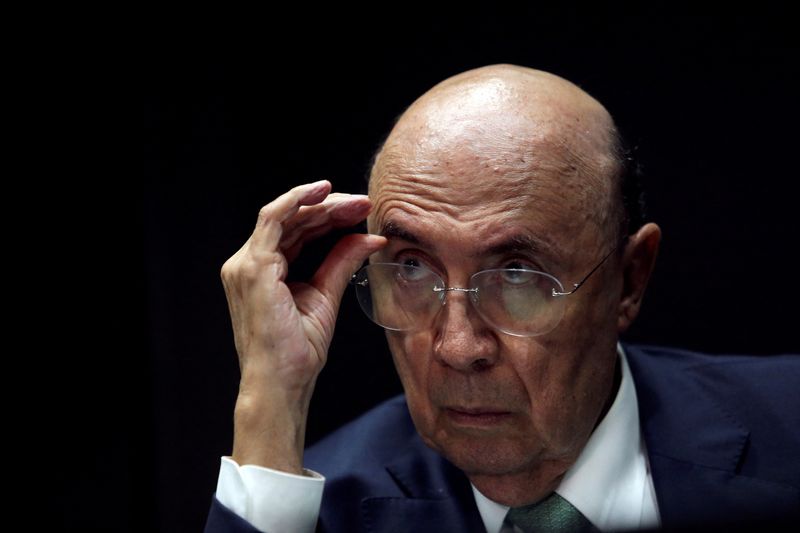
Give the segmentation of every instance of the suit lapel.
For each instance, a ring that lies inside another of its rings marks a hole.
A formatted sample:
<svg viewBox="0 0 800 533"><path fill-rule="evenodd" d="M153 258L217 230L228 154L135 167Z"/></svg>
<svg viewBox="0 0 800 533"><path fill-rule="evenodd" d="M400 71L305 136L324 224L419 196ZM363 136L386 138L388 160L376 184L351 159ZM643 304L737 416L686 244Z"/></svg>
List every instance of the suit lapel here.
<svg viewBox="0 0 800 533"><path fill-rule="evenodd" d="M404 497L380 497L364 498L361 508L367 531L378 533L402 531L427 532L454 531L473 532L485 532L484 526L476 505L468 480L464 474L415 438L407 451L385 466L387 470L403 493Z"/></svg>
<svg viewBox="0 0 800 533"><path fill-rule="evenodd" d="M728 393L719 389L724 386L715 380L708 368L713 363L688 365L676 372L674 364L661 367L657 356L641 353L638 349L626 348L636 387L642 432L647 449L662 525L669 528L702 523L724 523L731 520L733 515L757 516L792 501L797 498L796 492L781 484L739 475L738 470L748 450L749 430L716 399Z"/></svg>

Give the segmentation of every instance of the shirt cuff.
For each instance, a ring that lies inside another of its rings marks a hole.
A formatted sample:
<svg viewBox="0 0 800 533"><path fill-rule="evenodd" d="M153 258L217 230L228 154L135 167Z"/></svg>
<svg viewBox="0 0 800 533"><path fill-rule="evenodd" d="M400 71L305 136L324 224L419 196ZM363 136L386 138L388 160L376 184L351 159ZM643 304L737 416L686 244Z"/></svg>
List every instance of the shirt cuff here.
<svg viewBox="0 0 800 533"><path fill-rule="evenodd" d="M240 466L231 457L222 457L216 495L217 499L226 507L258 529L265 532L276 531L295 531L299 533L314 533L319 513L325 478L318 473L305 469L302 476L253 465Z"/></svg>

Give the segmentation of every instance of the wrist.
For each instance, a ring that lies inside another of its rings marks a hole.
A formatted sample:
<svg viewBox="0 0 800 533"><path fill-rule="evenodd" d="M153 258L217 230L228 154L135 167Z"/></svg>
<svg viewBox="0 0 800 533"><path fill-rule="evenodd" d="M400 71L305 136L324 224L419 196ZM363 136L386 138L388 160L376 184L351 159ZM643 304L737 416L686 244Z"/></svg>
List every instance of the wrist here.
<svg viewBox="0 0 800 533"><path fill-rule="evenodd" d="M232 458L241 465L250 464L296 474L302 475L302 459L305 440L305 433L308 410L308 402L303 398L296 398L294 394L268 393L253 394L240 392L234 414L234 438Z"/></svg>

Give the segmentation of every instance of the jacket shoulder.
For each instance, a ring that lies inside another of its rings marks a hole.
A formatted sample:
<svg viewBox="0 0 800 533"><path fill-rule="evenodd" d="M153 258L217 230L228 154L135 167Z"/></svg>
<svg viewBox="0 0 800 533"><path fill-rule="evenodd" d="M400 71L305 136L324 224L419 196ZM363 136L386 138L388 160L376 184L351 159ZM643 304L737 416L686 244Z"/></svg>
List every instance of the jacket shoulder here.
<svg viewBox="0 0 800 533"><path fill-rule="evenodd" d="M694 501L705 501L704 508L695 510L697 516L711 512L735 514L754 513L752 502L758 502L767 510L771 504L782 513L797 503L800 492L800 463L796 458L800 445L800 396L796 393L800 380L800 356L792 354L762 356L742 355L714 355L654 346L624 346L635 385L642 431L650 459L662 514L668 515L676 509L688 517ZM702 494L702 498L687 499L692 490Z"/></svg>
<svg viewBox="0 0 800 533"><path fill-rule="evenodd" d="M720 369L735 369L744 365L750 365L754 368L772 369L777 368L789 368L795 371L800 370L800 354L791 353L768 355L754 355L738 353L730 354L713 354L678 348L652 345L622 344L628 358L645 365L671 369L710 365Z"/></svg>
<svg viewBox="0 0 800 533"><path fill-rule="evenodd" d="M329 480L342 476L349 476L356 472L372 472L376 469L383 469L383 464L417 441L418 437L406 405L404 395L398 395L381 403L322 439L305 451L305 466L319 472Z"/></svg>
<svg viewBox="0 0 800 533"><path fill-rule="evenodd" d="M637 387L643 396L658 395L663 404L681 403L681 395L691 392L696 386L700 388L705 398L754 422L765 412L792 417L800 421L800 395L796 394L800 379L800 354L755 355L735 354L709 354L667 347L626 345L625 350ZM793 412L787 409L792 406L799 408Z"/></svg>

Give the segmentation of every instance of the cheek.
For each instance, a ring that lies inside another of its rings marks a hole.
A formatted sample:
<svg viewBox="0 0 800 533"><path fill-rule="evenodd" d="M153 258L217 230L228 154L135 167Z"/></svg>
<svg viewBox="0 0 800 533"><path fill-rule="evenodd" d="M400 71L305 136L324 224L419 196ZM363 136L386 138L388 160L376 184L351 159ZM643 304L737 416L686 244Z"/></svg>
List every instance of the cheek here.
<svg viewBox="0 0 800 533"><path fill-rule="evenodd" d="M522 381L526 395L530 402L530 411L533 424L548 443L548 448L568 450L575 439L580 440L585 433L587 421L591 424L596 411L603 402L602 391L606 381L604 376L610 360L602 355L610 350L614 352L613 344L599 342L596 329L593 335L578 333L574 325L565 319L560 326L548 334L530 339L529 344L519 341L508 344L507 348L517 355L516 372Z"/></svg>
<svg viewBox="0 0 800 533"><path fill-rule="evenodd" d="M425 441L435 448L433 436L436 432L437 421L430 394L432 339L430 334L421 332L413 334L386 331L387 339L397 372L403 386L407 404L417 430Z"/></svg>
<svg viewBox="0 0 800 533"><path fill-rule="evenodd" d="M540 434L541 438L553 445L561 438L559 428L571 428L574 404L570 399L579 365L576 361L577 357L570 343L573 339L568 335L563 337L550 334L525 341L514 339L508 344L506 353L515 353L514 377L519 380L508 384L516 386L511 390L518 399L527 403L532 424Z"/></svg>
<svg viewBox="0 0 800 533"><path fill-rule="evenodd" d="M563 321L561 334L569 337L575 350L590 354L598 352L603 353L614 351L617 339L617 306L612 296L614 291L601 288L583 295L583 300L568 307ZM589 362L593 359L589 357Z"/></svg>
<svg viewBox="0 0 800 533"><path fill-rule="evenodd" d="M432 347L432 339L430 334L426 332L412 333L401 333L386 330L386 335L395 366L408 398L415 398L421 395L426 395L426 388L430 367Z"/></svg>
<svg viewBox="0 0 800 533"><path fill-rule="evenodd" d="M550 357L547 374L552 382L541 385L550 393L542 402L548 408L536 413L545 425L557 427L562 430L572 429L576 432L575 436L580 440L591 431L607 399L612 384L616 358L616 320L613 308L607 294L584 294L585 301L569 307L561 325L548 336L545 345ZM561 425L553 419L554 413L571 423ZM569 435L563 434L559 438L567 440Z"/></svg>

